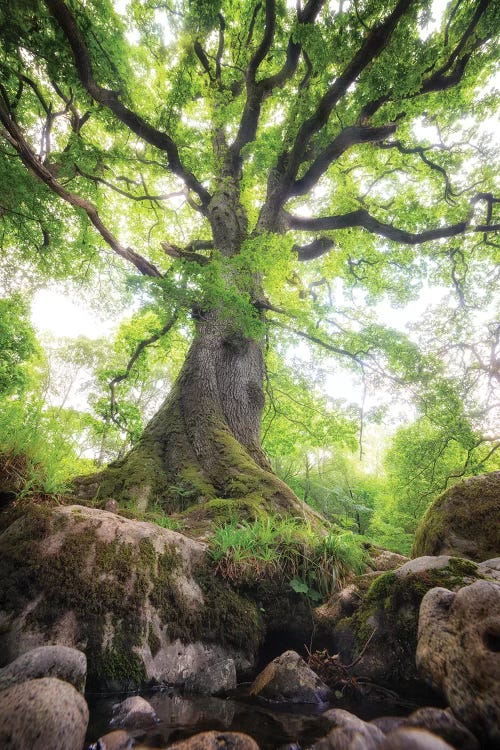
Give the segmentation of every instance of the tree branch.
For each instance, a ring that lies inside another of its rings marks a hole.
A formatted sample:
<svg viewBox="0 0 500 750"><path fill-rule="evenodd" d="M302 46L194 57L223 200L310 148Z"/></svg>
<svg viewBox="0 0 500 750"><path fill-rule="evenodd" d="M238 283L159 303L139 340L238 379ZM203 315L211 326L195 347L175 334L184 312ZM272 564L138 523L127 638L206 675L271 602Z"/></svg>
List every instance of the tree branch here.
<svg viewBox="0 0 500 750"><path fill-rule="evenodd" d="M276 5L275 0L265 0L265 28L263 37L256 51L250 61L247 70L247 79L253 84L258 68L268 53L273 41L274 37L276 21Z"/></svg>
<svg viewBox="0 0 500 750"><path fill-rule="evenodd" d="M208 59L199 41L200 40L195 40L194 45L194 49L195 53L208 76L211 82L213 80L213 76Z"/></svg>
<svg viewBox="0 0 500 750"><path fill-rule="evenodd" d="M223 15L220 12L218 15L219 22L219 26L218 47L216 55L215 76L216 80L221 84L221 64L222 58L224 51L224 45L225 37L224 37L226 26L225 20Z"/></svg>
<svg viewBox="0 0 500 750"><path fill-rule="evenodd" d="M247 96L237 135L229 149L226 161L226 170L235 175L239 166L240 154L243 147L255 139L262 105L267 96L276 88L282 87L285 83L296 71L300 57L301 45L290 38L287 47L285 62L280 71L275 74L256 82L257 69L269 51L274 37L275 23L275 0L267 0L266 5L266 29L263 40L247 68L246 79ZM298 23L303 24L309 24L314 22L325 0L309 0L303 10L298 13ZM259 6L257 6L252 23Z"/></svg>
<svg viewBox="0 0 500 750"><path fill-rule="evenodd" d="M401 229L390 224L384 223L374 217L365 209L359 209L348 213L332 216L311 218L294 216L284 212L284 219L288 228L303 231L324 231L351 228L356 227L365 229L371 233L379 235L396 242L411 245L420 244L434 240L456 236L468 232L497 232L500 228L500 224L494 224L490 223L471 226L468 220L451 225L425 230L416 233ZM471 200L471 204L478 200L477 196Z"/></svg>
<svg viewBox="0 0 500 750"><path fill-rule="evenodd" d="M105 241L116 254L133 264L144 276L162 277L160 271L146 259L128 247L124 247L100 219L96 207L89 201L69 191L59 183L51 172L37 157L25 139L20 129L4 106L0 102L0 119L6 131L0 130L0 134L14 147L25 166L39 179L43 182L56 194L71 205L84 211L93 225Z"/></svg>
<svg viewBox="0 0 500 750"><path fill-rule="evenodd" d="M184 260L190 262L195 262L202 266L208 265L210 262L210 258L199 254L192 249L184 248L184 249L176 245L163 241L161 245L166 254L175 259ZM192 246L195 243L191 243Z"/></svg>
<svg viewBox="0 0 500 750"><path fill-rule="evenodd" d="M190 171L185 169L181 162L177 146L168 134L158 130L145 121L141 116L124 105L120 100L116 92L102 87L94 80L91 60L87 46L75 20L71 12L62 0L45 0L46 6L59 25L70 45L74 56L75 67L81 82L92 98L103 106L111 110L119 120L133 132L148 143L167 153L169 168L184 181L186 185L198 195L204 207L212 199L209 193Z"/></svg>
<svg viewBox="0 0 500 750"><path fill-rule="evenodd" d="M310 341L332 352L348 358L355 362L362 367L363 363L358 354L354 354L345 349L333 345L316 336L301 330L296 329L280 321L273 319L266 321L272 325L287 331L299 337Z"/></svg>
<svg viewBox="0 0 500 750"><path fill-rule="evenodd" d="M143 195L135 195L123 189L103 178L88 173L83 170L77 165L74 166L77 173L86 179L93 182L102 184L123 196L134 201L152 201L150 202L164 201L174 197L178 197L185 196L185 190L175 191L168 194L151 195L147 193ZM117 178L122 180L125 178Z"/></svg>
<svg viewBox="0 0 500 750"><path fill-rule="evenodd" d="M109 382L110 396L110 414L112 421L120 427L124 427L116 417L116 406L115 389L116 385L126 379L129 375L135 363L143 351L164 336L172 329L178 318L178 312L176 309L171 318L160 331L143 340L138 344L129 361L124 372L116 376Z"/></svg>
<svg viewBox="0 0 500 750"><path fill-rule="evenodd" d="M333 248L335 244L332 238L326 237L319 237L308 244L303 246L295 245L291 249L297 253L299 261L308 261L320 257Z"/></svg>
<svg viewBox="0 0 500 750"><path fill-rule="evenodd" d="M314 186L330 165L352 146L370 142L382 141L396 131L396 125L392 123L388 125L377 127L350 126L345 128L335 138L316 158L301 178L295 181L290 190L290 196L307 194L310 189Z"/></svg>
<svg viewBox="0 0 500 750"><path fill-rule="evenodd" d="M312 136L320 130L327 122L334 107L361 73L384 49L398 23L413 4L414 0L399 0L395 8L381 24L370 32L359 49L343 72L335 81L322 98L315 112L300 128L292 148L286 159L287 165L285 177L286 191L290 189L296 176L298 168L302 160L302 156Z"/></svg>
<svg viewBox="0 0 500 750"><path fill-rule="evenodd" d="M403 155L417 154L426 165L431 169L440 173L443 177L445 184L445 199L450 203L450 198L454 193L451 184L451 182L445 169L429 159L426 155L426 151L431 150L422 146L409 147L404 145L401 141L397 140L398 141L389 141L379 144L380 149L388 149L395 148Z"/></svg>

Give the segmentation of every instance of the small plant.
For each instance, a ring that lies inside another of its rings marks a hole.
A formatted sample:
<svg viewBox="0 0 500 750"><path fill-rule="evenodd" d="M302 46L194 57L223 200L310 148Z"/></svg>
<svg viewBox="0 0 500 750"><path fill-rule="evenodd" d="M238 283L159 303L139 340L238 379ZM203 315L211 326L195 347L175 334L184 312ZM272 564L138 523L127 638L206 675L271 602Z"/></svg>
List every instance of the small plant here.
<svg viewBox="0 0 500 750"><path fill-rule="evenodd" d="M312 587L305 581L301 579L297 578L293 578L290 582L290 587L297 593L302 593L309 599L313 602L317 602L321 600L322 596L320 592L316 589Z"/></svg>
<svg viewBox="0 0 500 750"><path fill-rule="evenodd" d="M232 580L257 580L277 576L290 582L290 587L298 593L304 594L312 602L316 602L327 596L352 572L359 572L363 569L365 553L353 533L333 529L327 534L323 534L301 519L270 516L262 520L251 522L233 520L217 529L211 542L210 553L220 574Z"/></svg>
<svg viewBox="0 0 500 750"><path fill-rule="evenodd" d="M153 515L150 517L146 517L145 520L150 520L158 525L163 528L169 529L173 531L177 531L182 528L182 524L176 519L170 517L166 515L158 516Z"/></svg>

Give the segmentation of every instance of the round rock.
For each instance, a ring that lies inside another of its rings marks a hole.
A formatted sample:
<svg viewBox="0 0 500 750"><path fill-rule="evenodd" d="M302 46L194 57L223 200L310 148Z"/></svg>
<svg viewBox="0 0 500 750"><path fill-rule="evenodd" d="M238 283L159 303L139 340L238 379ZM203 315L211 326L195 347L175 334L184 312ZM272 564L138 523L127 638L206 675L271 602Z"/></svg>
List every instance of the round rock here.
<svg viewBox="0 0 500 750"><path fill-rule="evenodd" d="M54 678L41 678L20 683L0 693L0 747L5 750L83 750L89 715L87 705L81 694L70 684Z"/></svg>
<svg viewBox="0 0 500 750"><path fill-rule="evenodd" d="M246 734L235 732L224 732L210 731L197 734L188 739L169 746L169 750L259 750L259 747L253 738Z"/></svg>
<svg viewBox="0 0 500 750"><path fill-rule="evenodd" d="M420 729L411 729L401 728L390 733L379 747L380 750L454 750L454 748L439 737L427 731Z"/></svg>
<svg viewBox="0 0 500 750"><path fill-rule="evenodd" d="M158 722L158 718L156 713L150 703L140 696L132 696L113 706L113 717L110 725L124 727L130 729L137 729L151 726Z"/></svg>
<svg viewBox="0 0 500 750"><path fill-rule="evenodd" d="M331 691L307 665L297 652L289 650L285 652L268 664L262 672L257 676L250 689L250 695L257 696L275 702L302 703L316 704L326 702L331 695Z"/></svg>
<svg viewBox="0 0 500 750"><path fill-rule="evenodd" d="M85 654L76 649L58 645L49 645L36 648L28 651L0 670L0 691L27 680L45 677L54 677L71 684L78 690L83 693L85 685L87 670L87 662Z"/></svg>
<svg viewBox="0 0 500 750"><path fill-rule="evenodd" d="M473 732L491 743L500 742L500 584L492 581L480 580L454 593L442 588L431 589L423 598L420 610L416 658L417 666L426 677L443 692L452 711Z"/></svg>
<svg viewBox="0 0 500 750"><path fill-rule="evenodd" d="M128 733L123 730L116 730L102 736L94 743L89 748L89 750L132 750L135 746L135 741Z"/></svg>
<svg viewBox="0 0 500 750"><path fill-rule="evenodd" d="M479 750L479 743L476 737L459 721L453 715L449 710L431 707L425 707L417 710L403 720L402 726L406 728L422 728L440 737L458 750Z"/></svg>

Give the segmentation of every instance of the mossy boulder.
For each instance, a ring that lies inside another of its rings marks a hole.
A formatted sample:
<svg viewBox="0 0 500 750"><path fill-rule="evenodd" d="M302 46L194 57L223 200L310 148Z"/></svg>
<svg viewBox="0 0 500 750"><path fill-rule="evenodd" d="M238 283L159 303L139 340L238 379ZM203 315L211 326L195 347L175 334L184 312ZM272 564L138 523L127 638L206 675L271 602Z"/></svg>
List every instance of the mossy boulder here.
<svg viewBox="0 0 500 750"><path fill-rule="evenodd" d="M412 551L413 556L450 554L480 562L496 556L500 553L500 471L490 473L473 477L458 483L447 490L436 499L428 509L418 526Z"/></svg>
<svg viewBox="0 0 500 750"><path fill-rule="evenodd" d="M398 684L403 692L417 690L423 685L417 672L415 664L419 610L422 599L429 590L437 586L455 590L483 577L479 567L471 561L447 556L419 558L408 562L396 570L387 572L377 576L370 574L358 577L354 582L355 596L352 595L352 584L348 598L349 610L338 606L318 608L318 624L324 640L329 640L326 644L331 653L339 653L344 664L354 664L350 674L359 677L365 677L374 682L393 687ZM336 619L329 619L329 613Z"/></svg>
<svg viewBox="0 0 500 750"><path fill-rule="evenodd" d="M237 670L250 668L263 632L262 618L257 606L235 592L212 572L204 544L154 524L126 519L113 513L82 506L39 507L34 505L0 534L0 578L4 584L0 591L0 653L5 664L30 648L50 643L76 647L85 652L88 660L88 683L91 687L130 688L147 682L185 684L193 674L226 660L234 660Z"/></svg>

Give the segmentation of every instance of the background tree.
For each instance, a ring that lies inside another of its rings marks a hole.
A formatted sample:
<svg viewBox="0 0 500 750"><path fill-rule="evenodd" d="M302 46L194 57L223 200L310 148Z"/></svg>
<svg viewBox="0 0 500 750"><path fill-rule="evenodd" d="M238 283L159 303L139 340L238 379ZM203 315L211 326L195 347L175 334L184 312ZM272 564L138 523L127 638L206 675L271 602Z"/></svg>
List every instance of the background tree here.
<svg viewBox="0 0 500 750"><path fill-rule="evenodd" d="M101 272L119 259L137 274L131 283L145 306L154 307L157 325L130 356L133 367L145 348L176 330L191 331L192 343L171 393L127 456L89 481L86 492L150 502L160 497L174 505L183 486L193 499L225 498L251 513L258 506L304 513L294 493L276 477L260 443L265 374L264 343L305 341L344 360L366 381L389 378L395 388L409 381L419 399L440 368L402 336L356 310L354 288L373 300L385 294L399 304L411 298L427 274L456 289L463 307L467 304L462 268L491 267L498 249L492 240L498 228L496 180L491 149L477 136L468 136L462 123L466 116L486 117L494 103L486 85L496 69L499 8L492 0L450 3L434 27L429 3L413 1L333 3L311 0L293 9L285 2L180 1L159 10L156 2L130 2L127 7L131 36L108 1L32 0L2 8L0 119L2 191L0 206L7 263L22 266L28 261L51 277L80 279ZM482 278L483 290L494 282L492 272Z"/></svg>

